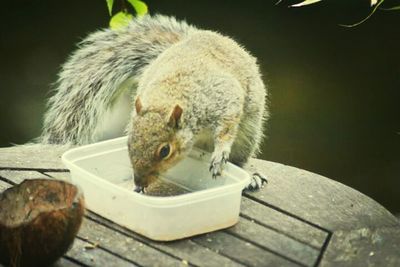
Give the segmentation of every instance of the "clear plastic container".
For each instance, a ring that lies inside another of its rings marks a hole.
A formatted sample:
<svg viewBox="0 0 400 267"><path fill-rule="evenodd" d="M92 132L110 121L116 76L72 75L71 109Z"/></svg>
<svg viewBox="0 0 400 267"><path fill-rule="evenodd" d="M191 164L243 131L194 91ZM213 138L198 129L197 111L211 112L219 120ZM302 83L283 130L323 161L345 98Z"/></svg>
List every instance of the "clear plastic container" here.
<svg viewBox="0 0 400 267"><path fill-rule="evenodd" d="M151 239L164 241L179 239L228 227L233 225L238 221L242 190L250 181L250 176L246 171L230 163L226 165L222 176L212 180L209 169L210 154L194 149L189 156L172 168L164 175L160 179L177 186L187 193L179 195L165 197L144 195L133 191L133 183L132 170L128 155L126 137L119 138L72 149L63 154L62 160L71 172L72 182L80 186L84 190L86 206L92 211L104 217Z"/></svg>

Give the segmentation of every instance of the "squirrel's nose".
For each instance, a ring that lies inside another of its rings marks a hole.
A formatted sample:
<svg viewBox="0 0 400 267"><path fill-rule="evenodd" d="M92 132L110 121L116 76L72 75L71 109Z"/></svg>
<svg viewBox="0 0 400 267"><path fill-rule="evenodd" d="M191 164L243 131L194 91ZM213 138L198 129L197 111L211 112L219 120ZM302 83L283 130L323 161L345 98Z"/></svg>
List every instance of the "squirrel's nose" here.
<svg viewBox="0 0 400 267"><path fill-rule="evenodd" d="M143 187L141 188L147 187L148 183L147 179L143 176L136 174L134 174L134 181L136 186L139 187Z"/></svg>

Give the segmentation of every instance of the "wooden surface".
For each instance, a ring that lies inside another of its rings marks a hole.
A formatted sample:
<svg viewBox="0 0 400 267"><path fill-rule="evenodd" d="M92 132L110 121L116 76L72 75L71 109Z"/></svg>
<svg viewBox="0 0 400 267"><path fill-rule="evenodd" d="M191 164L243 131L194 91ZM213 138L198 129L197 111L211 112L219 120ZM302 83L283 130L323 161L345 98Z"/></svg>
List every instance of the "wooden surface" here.
<svg viewBox="0 0 400 267"><path fill-rule="evenodd" d="M252 193L244 193L239 223L232 228L173 242L160 242L152 241L88 211L74 244L65 256L58 261L56 266L237 266L400 266L400 225L398 219L373 200L350 188L334 181L306 171L280 164L258 160L252 160L249 165L249 169L264 173L268 178L269 184L260 191ZM0 149L0 192L13 185L27 179L45 177L49 178L68 179L69 174L61 162L60 157L66 147L34 145Z"/></svg>

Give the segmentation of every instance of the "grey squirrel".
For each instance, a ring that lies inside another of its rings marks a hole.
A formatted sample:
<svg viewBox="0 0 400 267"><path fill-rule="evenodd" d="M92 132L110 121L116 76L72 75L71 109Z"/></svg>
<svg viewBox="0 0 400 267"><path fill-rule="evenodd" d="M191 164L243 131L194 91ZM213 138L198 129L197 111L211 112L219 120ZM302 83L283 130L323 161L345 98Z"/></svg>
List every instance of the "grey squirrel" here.
<svg viewBox="0 0 400 267"><path fill-rule="evenodd" d="M139 191L149 185L159 174L168 169L188 154L194 146L213 152L210 167L211 176L215 178L220 175L227 160L241 167L251 158L259 152L259 145L263 136L263 125L268 115L265 103L266 99L266 91L255 58L233 40L216 32L198 29L183 22L178 22L172 17L157 15L135 19L127 26L118 30L104 29L91 34L79 44L78 48L70 57L60 71L54 94L48 101L48 110L45 114L43 132L40 139L42 143L85 144L128 134L128 149L134 173L135 183ZM264 180L262 176L255 174L253 182L249 185L249 189L258 189Z"/></svg>

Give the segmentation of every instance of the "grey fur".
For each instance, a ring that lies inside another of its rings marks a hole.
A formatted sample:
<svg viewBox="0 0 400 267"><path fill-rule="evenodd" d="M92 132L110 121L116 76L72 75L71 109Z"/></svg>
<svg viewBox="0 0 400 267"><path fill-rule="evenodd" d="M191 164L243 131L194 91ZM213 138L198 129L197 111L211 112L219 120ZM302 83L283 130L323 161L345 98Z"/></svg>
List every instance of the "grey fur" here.
<svg viewBox="0 0 400 267"><path fill-rule="evenodd" d="M255 58L230 38L211 31L197 30L197 31L169 48L157 57L144 72L139 82L136 99L138 111L133 113L129 143L129 148L131 159L135 174L136 183L140 186L145 186L154 181L156 175L174 165L189 152L194 145L206 149L211 149L212 155L210 170L213 177L218 177L222 172L227 159L240 166L244 165L251 156L255 156L259 150L259 145L263 136L263 123L267 116L265 104L266 92ZM157 157L157 151L166 143L170 144L173 155L164 160ZM177 105L182 111L177 128L168 125Z"/></svg>
<svg viewBox="0 0 400 267"><path fill-rule="evenodd" d="M43 132L40 138L41 143L84 144L95 142L94 133L98 121L106 111L117 94L121 84L126 80L131 79L137 82L146 66L163 51L189 34L195 29L184 22L177 22L174 18L157 15L152 17L148 16L132 21L128 27L118 30L104 29L91 34L79 44L77 49L63 66L56 84L55 93L48 101L48 110L45 115L44 120ZM134 96L135 90L134 84L131 89Z"/></svg>

